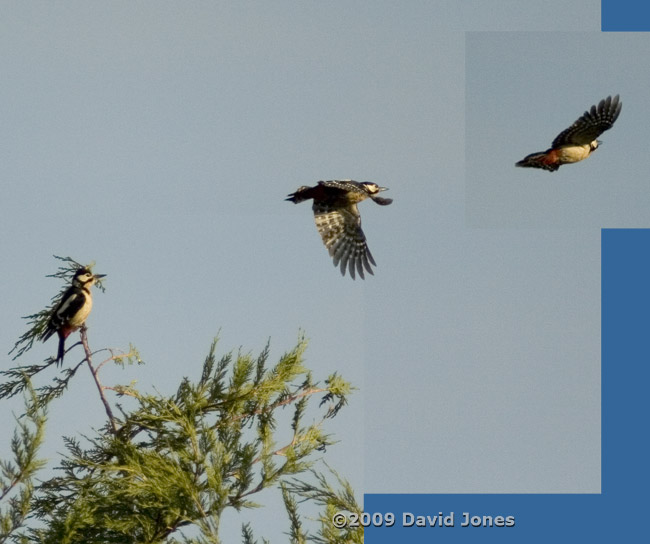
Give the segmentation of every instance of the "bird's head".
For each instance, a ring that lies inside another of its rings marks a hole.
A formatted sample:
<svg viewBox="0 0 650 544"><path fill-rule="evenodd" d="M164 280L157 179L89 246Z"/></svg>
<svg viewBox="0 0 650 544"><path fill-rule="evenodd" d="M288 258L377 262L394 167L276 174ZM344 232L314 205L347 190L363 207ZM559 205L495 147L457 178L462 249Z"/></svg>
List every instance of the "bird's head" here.
<svg viewBox="0 0 650 544"><path fill-rule="evenodd" d="M371 182L362 182L362 184L364 188L368 193L368 194L373 195L378 193L382 191L388 190L389 189L385 187L381 187L375 183Z"/></svg>
<svg viewBox="0 0 650 544"><path fill-rule="evenodd" d="M591 151L592 151L598 148L603 142L599 140L593 140L590 145Z"/></svg>
<svg viewBox="0 0 650 544"><path fill-rule="evenodd" d="M374 183L370 182L361 182L370 197L374 202L380 205L387 205L392 203L392 199L379 197L377 194L382 191L389 190L385 187L381 187Z"/></svg>
<svg viewBox="0 0 650 544"><path fill-rule="evenodd" d="M89 288L94 284L96 280L102 278L106 276L105 274L93 274L89 268L85 267L80 268L76 271L72 281L73 285L80 287L84 287Z"/></svg>

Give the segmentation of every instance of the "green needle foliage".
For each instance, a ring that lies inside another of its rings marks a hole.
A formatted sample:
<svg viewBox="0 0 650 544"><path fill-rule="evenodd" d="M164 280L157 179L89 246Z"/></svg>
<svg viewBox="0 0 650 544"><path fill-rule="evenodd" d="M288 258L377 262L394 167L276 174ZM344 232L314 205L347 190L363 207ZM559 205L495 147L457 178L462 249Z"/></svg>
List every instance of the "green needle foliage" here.
<svg viewBox="0 0 650 544"><path fill-rule="evenodd" d="M44 368L55 368L50 357L41 365L20 366L0 372L0 400L22 392L29 398L25 414L17 420L17 430L11 445L14 462L3 462L0 501L0 542L27 544L219 543L220 520L226 510L237 510L244 521L246 509L261 507L254 501L262 490L275 489L287 512L286 533L291 543L317 542L322 543L363 542L363 528L335 529L330 518L335 511L361 513L349 484L335 474L334 486L314 468L334 441L324 428L327 421L340 413L352 388L340 375L332 374L320 385L303 363L307 342L303 337L274 364L269 364L269 344L256 357L244 352L217 354L217 338L213 342L197 379L184 378L173 395L147 394L129 386L105 386L98 377L105 363L123 364L142 361L133 346L126 354L110 349L91 352L86 330L83 326L80 331L85 357L72 368L61 368L51 382L32 388L31 379ZM35 457L42 440L47 405L66 392L69 382L84 365L89 369L107 417L106 425L89 437L64 438L66 450L55 469L55 475L34 486L34 473L44 465ZM56 297L49 308L29 317L32 327L14 346L18 356L28 351L58 301ZM66 263L57 276L67 281L80 265L71 259L63 259ZM242 543L257 544L251 525L243 521ZM306 502L323 513L306 521L301 512ZM123 402L119 404L108 401L107 393L112 390ZM101 363L92 362L102 352L109 354Z"/></svg>
<svg viewBox="0 0 650 544"><path fill-rule="evenodd" d="M26 517L30 514L34 491L34 476L40 468L44 467L44 461L37 459L38 451L43 442L46 417L45 410L37 407L36 395L27 381L26 409L24 417L16 419L17 426L10 445L13 461L0 460L0 544L8 542L21 542L16 532L25 524Z"/></svg>
<svg viewBox="0 0 650 544"><path fill-rule="evenodd" d="M217 360L215 339L205 360L200 379L195 383L185 378L173 396L147 395L128 387L120 391L136 400L137 407L116 417L117 435L108 428L90 441L87 450L75 439L66 440L68 452L61 464L62 474L43 483L35 500L33 514L46 528L32 529L30 541L46 543L77 543L172 542L182 528L194 527L201 536L192 542L217 543L220 517L227 508L239 510L256 507L251 497L266 488L281 486L289 517L289 531L292 542L322 541L318 533L310 537L302 527L295 500L309 498L304 490L311 490L320 501L331 493L333 501L337 495L320 477L312 478L309 470L317 459L314 453L323 451L334 442L322 427L325 420L335 416L343 405L350 386L334 375L323 388L315 383L302 363L307 341L300 339L296 347L281 357L278 363L268 369L268 345L258 357L228 353ZM320 418L308 424L303 421L311 397L321 398ZM281 420L292 430L284 443L278 444L275 438ZM245 525L243 532L244 542L253 542L251 528ZM300 480L302 487L298 487L295 477L306 474L312 483ZM356 503L348 501L345 506L358 510ZM293 410L289 417L281 412L285 408Z"/></svg>
<svg viewBox="0 0 650 544"><path fill-rule="evenodd" d="M315 479L308 481L294 478L282 484L285 506L293 522L291 509L296 507L290 502L295 497L300 497L304 501L310 501L323 508L319 516L320 528L318 534L310 537L310 541L322 544L358 544L363 543L363 528L358 526L339 528L333 523L334 515L340 512L347 513L354 513L361 517L362 511L356 501L353 489L347 481L331 468L327 467L337 485L332 485L325 475L314 470L310 470Z"/></svg>

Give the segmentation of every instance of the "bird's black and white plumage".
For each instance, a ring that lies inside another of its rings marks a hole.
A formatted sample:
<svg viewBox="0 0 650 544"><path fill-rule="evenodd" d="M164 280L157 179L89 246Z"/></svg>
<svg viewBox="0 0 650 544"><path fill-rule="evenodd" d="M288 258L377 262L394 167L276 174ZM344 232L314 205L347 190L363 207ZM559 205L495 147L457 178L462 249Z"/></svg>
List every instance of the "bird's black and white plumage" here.
<svg viewBox="0 0 650 544"><path fill-rule="evenodd" d="M332 257L335 266L340 266L341 273L345 276L346 268L354 280L356 272L364 280L364 270L373 274L371 266L376 264L367 246L366 239L361 227L361 220L357 204L368 198L381 205L389 205L393 200L379 197L378 193L388 189L371 182L358 182L350 180L332 180L328 181L319 181L315 187L303 186L288 196L287 200L297 203L312 199L315 222L324 244Z"/></svg>
<svg viewBox="0 0 650 544"><path fill-rule="evenodd" d="M59 343L56 360L57 364L62 363L65 352L65 339L73 332L79 329L85 322L92 308L92 297L90 289L97 279L104 277L104 274L93 274L87 267L77 269L73 277L71 286L66 290L61 299L53 310L45 330L40 337L41 341L46 341L56 332L59 337Z"/></svg>
<svg viewBox="0 0 650 544"><path fill-rule="evenodd" d="M586 158L601 144L597 139L603 132L611 128L621 112L622 104L619 99L619 94L613 97L609 96L587 111L568 128L559 134L552 143L552 147L544 152L533 153L516 163L516 166L540 168L550 171L556 171L561 165L580 161Z"/></svg>

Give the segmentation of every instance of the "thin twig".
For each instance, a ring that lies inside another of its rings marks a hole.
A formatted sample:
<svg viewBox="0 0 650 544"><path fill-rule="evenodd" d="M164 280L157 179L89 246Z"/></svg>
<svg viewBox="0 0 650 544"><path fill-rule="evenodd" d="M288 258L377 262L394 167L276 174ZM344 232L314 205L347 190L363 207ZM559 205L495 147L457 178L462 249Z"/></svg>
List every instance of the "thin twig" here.
<svg viewBox="0 0 650 544"><path fill-rule="evenodd" d="M138 394L128 390L126 387L121 387L103 386L103 389L113 391L119 395L129 396L135 398L139 398Z"/></svg>
<svg viewBox="0 0 650 544"><path fill-rule="evenodd" d="M19 473L15 475L15 477L4 489L4 490L0 496L0 501L2 501L23 479L28 470L25 466Z"/></svg>
<svg viewBox="0 0 650 544"><path fill-rule="evenodd" d="M93 368L92 359L92 353L88 345L87 336L87 329L84 323L81 328L80 334L85 353L85 359L88 365L98 390L101 400L104 405L112 430L113 434L117 434L118 430L112 410L104 393L104 388L101 384L98 375L98 369Z"/></svg>
<svg viewBox="0 0 650 544"><path fill-rule="evenodd" d="M132 350L126 353L116 348L105 348L98 350L93 353L99 353L103 351L107 351L112 355L107 358L98 365L97 370L98 372L101 368L101 367L107 363L121 359L127 359L136 355L136 353ZM119 350L119 354L114 353Z"/></svg>

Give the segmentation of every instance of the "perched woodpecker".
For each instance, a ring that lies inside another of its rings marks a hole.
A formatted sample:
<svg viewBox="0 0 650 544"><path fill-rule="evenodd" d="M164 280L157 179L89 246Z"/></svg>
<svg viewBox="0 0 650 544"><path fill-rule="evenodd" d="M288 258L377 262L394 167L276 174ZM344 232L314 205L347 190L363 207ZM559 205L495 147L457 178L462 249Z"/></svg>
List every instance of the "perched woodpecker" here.
<svg viewBox="0 0 650 544"><path fill-rule="evenodd" d="M85 322L92 308L92 301L91 288L97 279L105 277L105 274L94 274L86 267L76 270L71 285L63 295L60 301L53 310L45 330L40 337L41 341L46 341L56 332L59 337L59 342L56 363L60 364L63 360L65 351L65 339L73 332L79 329Z"/></svg>
<svg viewBox="0 0 650 544"><path fill-rule="evenodd" d="M601 143L597 138L601 134L612 127L621 112L622 104L619 100L619 94L614 97L609 96L600 101L598 105L594 105L569 127L558 135L552 143L552 147L544 152L533 153L516 163L516 166L540 168L550 171L556 171L561 165L578 162L587 158Z"/></svg>
<svg viewBox="0 0 650 544"><path fill-rule="evenodd" d="M350 180L333 180L329 181L319 181L315 187L302 186L285 200L297 203L313 198L313 209L316 225L324 244L327 248L335 266L340 265L341 275L345 275L346 267L354 280L356 271L364 279L364 269L373 275L371 264L377 266L366 244L366 239L361 227L361 220L357 205L361 201L370 198L379 205L390 205L393 199L379 197L378 193L388 189L371 182L358 182Z"/></svg>

